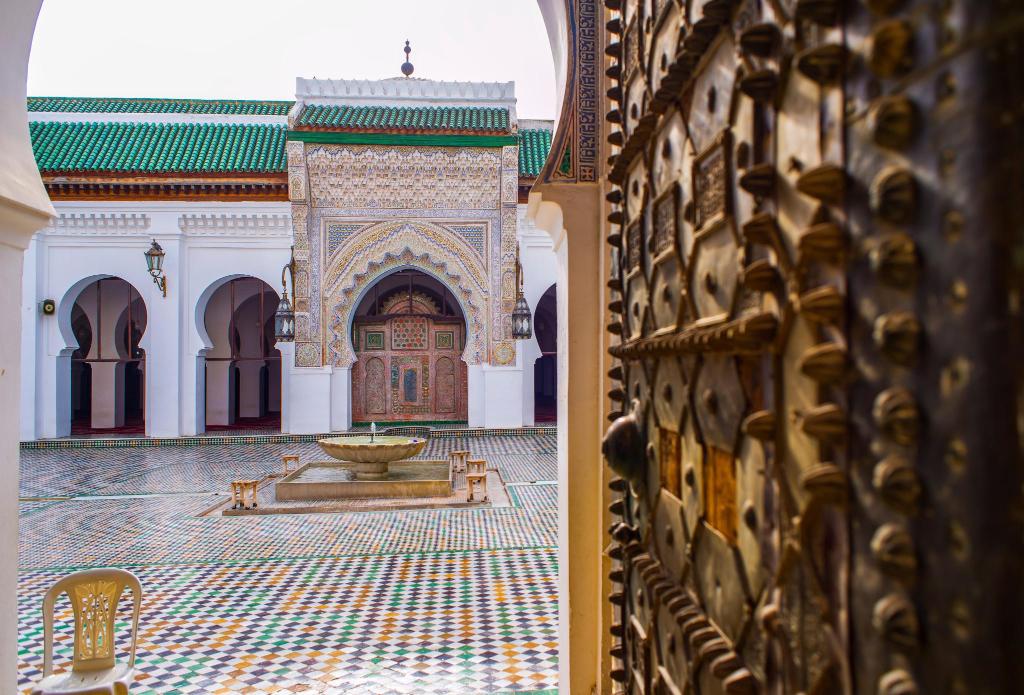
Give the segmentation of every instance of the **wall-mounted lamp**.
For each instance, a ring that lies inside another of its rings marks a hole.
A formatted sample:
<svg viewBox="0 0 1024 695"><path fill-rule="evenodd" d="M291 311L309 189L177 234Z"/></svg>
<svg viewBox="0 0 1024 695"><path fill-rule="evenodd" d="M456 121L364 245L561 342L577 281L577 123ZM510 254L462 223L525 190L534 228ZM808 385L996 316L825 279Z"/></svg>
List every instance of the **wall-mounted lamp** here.
<svg viewBox="0 0 1024 695"><path fill-rule="evenodd" d="M290 342L294 340L294 312L288 298L286 278L286 272L290 274L292 287L294 292L294 270L295 266L294 247L292 247L292 254L289 262L282 269L282 295L275 316L275 337L278 342Z"/></svg>
<svg viewBox="0 0 1024 695"><path fill-rule="evenodd" d="M154 239L149 249L144 253L146 260L148 271L152 277L154 282L161 290L163 297L167 297L167 288L166 277L163 273L162 268L165 253L160 245Z"/></svg>
<svg viewBox="0 0 1024 695"><path fill-rule="evenodd" d="M525 299L523 292L523 274L519 256L519 249L517 244L516 257L516 268L517 298L512 313L512 337L517 340L523 340L532 338L532 313Z"/></svg>

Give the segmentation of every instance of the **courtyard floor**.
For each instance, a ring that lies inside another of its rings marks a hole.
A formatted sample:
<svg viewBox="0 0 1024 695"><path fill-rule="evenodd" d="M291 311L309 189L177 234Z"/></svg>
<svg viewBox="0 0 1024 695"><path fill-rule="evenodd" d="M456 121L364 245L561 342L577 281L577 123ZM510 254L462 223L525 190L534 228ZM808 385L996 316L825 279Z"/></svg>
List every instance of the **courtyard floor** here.
<svg viewBox="0 0 1024 695"><path fill-rule="evenodd" d="M42 674L42 595L57 578L77 569L112 566L130 569L140 577L144 590L134 693L477 693L542 691L557 688L556 444L554 434L431 439L421 458L443 458L452 449L469 449L499 472L507 486L511 507L228 517L202 514L225 498L229 480L278 472L282 453L299 453L303 462L325 458L316 444L222 445L24 450L21 454L19 590L19 686L24 690ZM70 659L70 606L59 604L58 661Z"/></svg>

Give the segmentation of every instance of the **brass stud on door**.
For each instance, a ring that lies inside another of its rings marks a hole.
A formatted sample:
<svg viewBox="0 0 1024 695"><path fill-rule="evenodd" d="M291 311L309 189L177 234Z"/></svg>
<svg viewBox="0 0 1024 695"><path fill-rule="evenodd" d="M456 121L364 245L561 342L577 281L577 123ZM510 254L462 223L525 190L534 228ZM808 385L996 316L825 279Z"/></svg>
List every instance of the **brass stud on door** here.
<svg viewBox="0 0 1024 695"><path fill-rule="evenodd" d="M895 77L906 73L913 65L913 32L909 24L902 20L891 20L880 23L871 35L867 64L874 74L882 79Z"/></svg>
<svg viewBox="0 0 1024 695"><path fill-rule="evenodd" d="M841 0L796 0L795 15L798 19L811 21L817 24L830 27L838 24L841 8Z"/></svg>
<svg viewBox="0 0 1024 695"><path fill-rule="evenodd" d="M827 44L806 50L797 56L796 65L800 73L822 86L830 85L837 82L841 75L846 56L846 52L843 46L836 44Z"/></svg>
<svg viewBox="0 0 1024 695"><path fill-rule="evenodd" d="M847 351L840 345L833 343L824 343L810 348L803 354L800 360L800 371L821 384L830 384L840 382L846 374L849 363Z"/></svg>
<svg viewBox="0 0 1024 695"><path fill-rule="evenodd" d="M915 242L906 234L901 232L882 240L879 244L872 249L869 256L872 267L884 283L895 287L906 288L913 286L916 282L918 271L918 255Z"/></svg>
<svg viewBox="0 0 1024 695"><path fill-rule="evenodd" d="M889 167L879 173L872 184L870 194L872 210L880 219L898 225L904 225L910 223L916 215L918 200L916 180L910 171L899 167Z"/></svg>
<svg viewBox="0 0 1024 695"><path fill-rule="evenodd" d="M906 312L896 312L880 316L875 322L873 330L873 339L883 356L893 363L903 366L910 366L915 363L919 349L922 331L921 325L914 315Z"/></svg>
<svg viewBox="0 0 1024 695"><path fill-rule="evenodd" d="M921 426L921 418L918 406L913 396L907 389L900 387L894 387L881 392L875 399L872 412L876 424L882 432L896 443L903 446L911 446L917 443Z"/></svg>
<svg viewBox="0 0 1024 695"><path fill-rule="evenodd" d="M796 187L800 192L829 204L837 204L841 203L845 194L846 176L845 171L835 164L825 163L804 172L799 177L796 182Z"/></svg>
<svg viewBox="0 0 1024 695"><path fill-rule="evenodd" d="M745 52L762 57L767 57L777 51L782 41L781 32L775 24L769 23L760 23L745 28L740 36L740 46Z"/></svg>
<svg viewBox="0 0 1024 695"><path fill-rule="evenodd" d="M847 245L847 236L843 230L837 223L826 222L814 225L805 231L801 236L798 242L798 249L801 255L811 260L834 262L845 250Z"/></svg>
<svg viewBox="0 0 1024 695"><path fill-rule="evenodd" d="M888 574L905 578L913 577L917 569L917 560L911 536L907 529L898 524L888 523L878 528L872 538L870 545L874 557L882 570Z"/></svg>
<svg viewBox="0 0 1024 695"><path fill-rule="evenodd" d="M912 101L903 95L884 96L880 99L871 114L873 140L880 146L896 150L902 150L909 146L917 129L917 110Z"/></svg>
<svg viewBox="0 0 1024 695"><path fill-rule="evenodd" d="M817 406L803 413L801 429L808 435L826 443L838 443L844 440L847 432L847 426L846 415L838 405L829 403Z"/></svg>
<svg viewBox="0 0 1024 695"><path fill-rule="evenodd" d="M915 648L919 642L919 623L913 606L906 597L896 594L892 594L883 598L876 603L873 613L873 624L880 634L888 641L895 645L906 648Z"/></svg>
<svg viewBox="0 0 1024 695"><path fill-rule="evenodd" d="M837 288L830 286L823 286L808 291L800 295L798 299L799 312L808 319L819 323L832 324L838 323L842 317L844 298Z"/></svg>
<svg viewBox="0 0 1024 695"><path fill-rule="evenodd" d="M876 464L873 472L872 483L882 500L895 510L909 516L915 515L918 511L922 489L919 475L904 457L897 455L893 455Z"/></svg>

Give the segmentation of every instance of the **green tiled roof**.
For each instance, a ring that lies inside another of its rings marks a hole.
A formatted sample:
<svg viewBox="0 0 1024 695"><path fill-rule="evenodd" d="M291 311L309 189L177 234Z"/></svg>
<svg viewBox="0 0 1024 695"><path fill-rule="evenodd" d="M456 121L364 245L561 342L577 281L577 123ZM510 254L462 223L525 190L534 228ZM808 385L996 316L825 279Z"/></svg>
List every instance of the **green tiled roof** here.
<svg viewBox="0 0 1024 695"><path fill-rule="evenodd" d="M28 97L28 112L116 113L206 114L237 115L259 115L286 116L294 101L226 100L171 99L153 98L109 98L87 97Z"/></svg>
<svg viewBox="0 0 1024 695"><path fill-rule="evenodd" d="M476 107L411 107L306 105L297 122L297 128L337 130L403 132L422 132L445 133L450 132L495 133L508 134L511 130L508 110L504 108Z"/></svg>
<svg viewBox="0 0 1024 695"><path fill-rule="evenodd" d="M40 170L46 172L63 171L162 173L277 173L286 171L285 142L287 128L283 125L245 124L145 123L96 123L30 122L30 129L34 152Z"/></svg>
<svg viewBox="0 0 1024 695"><path fill-rule="evenodd" d="M552 140L552 131L544 129L528 129L519 131L519 175L523 177L534 177L538 176L546 161Z"/></svg>

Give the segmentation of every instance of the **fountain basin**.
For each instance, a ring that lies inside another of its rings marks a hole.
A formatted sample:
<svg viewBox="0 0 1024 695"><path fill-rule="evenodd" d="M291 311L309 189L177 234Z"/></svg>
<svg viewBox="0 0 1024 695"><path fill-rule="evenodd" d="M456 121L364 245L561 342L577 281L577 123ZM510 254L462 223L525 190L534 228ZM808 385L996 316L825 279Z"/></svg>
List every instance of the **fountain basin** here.
<svg viewBox="0 0 1024 695"><path fill-rule="evenodd" d="M366 464L341 462L312 462L304 465L280 481L275 487L275 496L278 501L312 501L328 499L367 498L403 498L450 497L454 494L449 461L390 461L387 479L364 479L360 477L358 467Z"/></svg>
<svg viewBox="0 0 1024 695"><path fill-rule="evenodd" d="M387 480L391 462L414 457L422 451L426 444L426 439L395 436L347 436L321 439L317 442L327 454L338 460L356 464L355 470L356 480Z"/></svg>

